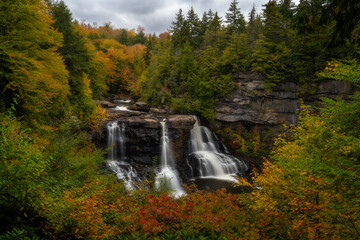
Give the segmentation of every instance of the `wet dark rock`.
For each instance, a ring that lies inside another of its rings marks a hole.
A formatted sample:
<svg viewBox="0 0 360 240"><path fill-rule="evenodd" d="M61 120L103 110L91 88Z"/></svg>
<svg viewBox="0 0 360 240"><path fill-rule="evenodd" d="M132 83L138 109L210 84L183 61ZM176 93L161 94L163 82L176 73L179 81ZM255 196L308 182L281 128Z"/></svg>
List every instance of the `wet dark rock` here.
<svg viewBox="0 0 360 240"><path fill-rule="evenodd" d="M113 103L109 101L101 100L95 100L95 102L94 100L95 104L100 105L104 108L112 108L116 107L116 104Z"/></svg>
<svg viewBox="0 0 360 240"><path fill-rule="evenodd" d="M126 117L139 116L143 113L139 112L131 111L118 111L110 109L108 109L107 112L108 116L108 120L110 121L115 120L122 117Z"/></svg>
<svg viewBox="0 0 360 240"><path fill-rule="evenodd" d="M140 112L122 112L110 113L117 118L110 121L117 121L119 125L124 124L125 128L126 157L128 162L132 164L139 165L156 166L159 162L161 140L162 130L160 122L164 120L166 121L172 149L180 172L187 171L186 154L186 146L190 131L193 127L195 120L193 116L189 115L171 115ZM104 124L99 142L106 142L107 136L107 124Z"/></svg>
<svg viewBox="0 0 360 240"><path fill-rule="evenodd" d="M150 110L150 106L147 103L143 102L137 102L133 104L129 107L130 110L139 111L148 112Z"/></svg>
<svg viewBox="0 0 360 240"><path fill-rule="evenodd" d="M190 131L193 127L195 123L195 120L193 116L191 115L169 115L166 120L167 123L169 128L172 128L181 130Z"/></svg>
<svg viewBox="0 0 360 240"><path fill-rule="evenodd" d="M151 113L158 114L166 114L167 113L166 110L157 108L150 108L149 112Z"/></svg>

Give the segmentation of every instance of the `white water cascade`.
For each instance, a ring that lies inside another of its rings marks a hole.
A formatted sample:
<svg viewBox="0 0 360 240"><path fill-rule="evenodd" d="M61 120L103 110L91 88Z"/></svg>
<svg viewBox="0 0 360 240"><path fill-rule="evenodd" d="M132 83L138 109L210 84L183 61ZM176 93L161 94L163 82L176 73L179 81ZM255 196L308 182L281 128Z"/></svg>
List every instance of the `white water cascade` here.
<svg viewBox="0 0 360 240"><path fill-rule="evenodd" d="M111 148L108 153L108 165L110 168L116 175L118 179L123 181L125 186L128 191L136 189L134 184L135 180L138 180L138 175L135 169L131 165L126 162L125 145L125 126L123 122L120 127L117 122L113 122L108 124L108 148Z"/></svg>
<svg viewBox="0 0 360 240"><path fill-rule="evenodd" d="M112 110L119 111L133 112L135 112L129 109L129 105L131 101L132 100L119 99L117 100L112 100L118 105Z"/></svg>
<svg viewBox="0 0 360 240"><path fill-rule="evenodd" d="M243 173L248 169L247 165L242 161L233 156L226 154L221 152L219 142L213 139L217 139L216 135L207 128L201 125L199 120L195 115L194 117L196 121L193 128L190 133L190 142L189 146L190 150L190 154L188 160L190 165L193 169L193 173L195 177L205 178L208 177L214 178L218 178L226 180L237 181L233 176L238 173ZM226 146L221 145L225 152L227 152Z"/></svg>
<svg viewBox="0 0 360 240"><path fill-rule="evenodd" d="M180 182L177 172L175 168L175 163L174 158L171 151L169 139L167 132L166 124L165 122L161 122L162 129L161 146L160 172L157 174L155 182L155 189L159 189L164 187L166 190L170 190L175 197L179 197L186 194Z"/></svg>

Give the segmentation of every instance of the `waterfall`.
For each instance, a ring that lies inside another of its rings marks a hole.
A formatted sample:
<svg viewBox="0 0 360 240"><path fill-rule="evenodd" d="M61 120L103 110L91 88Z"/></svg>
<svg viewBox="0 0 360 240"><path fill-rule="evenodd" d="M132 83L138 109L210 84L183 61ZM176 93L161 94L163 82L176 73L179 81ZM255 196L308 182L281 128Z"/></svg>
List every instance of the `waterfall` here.
<svg viewBox="0 0 360 240"><path fill-rule="evenodd" d="M241 173L247 170L248 168L244 162L240 160L233 156L226 154L228 152L225 146L223 146L217 138L215 134L205 127L200 125L199 119L195 116L194 117L196 121L193 128L190 133L190 141L189 146L190 154L188 158L189 165L191 165L193 169L194 175L197 177L211 177L222 178L227 179L234 180L236 179L230 176L237 173ZM220 146L224 149L225 153L221 153Z"/></svg>
<svg viewBox="0 0 360 240"><path fill-rule="evenodd" d="M111 147L111 148L108 153L108 160L115 160L117 159L118 151L118 146L117 142L119 137L118 134L118 127L119 129L117 122L112 122L114 123L108 123L107 127L108 131L108 138L107 136L108 141L107 144L108 148Z"/></svg>
<svg viewBox="0 0 360 240"><path fill-rule="evenodd" d="M192 152L205 151L209 151L216 152L218 148L213 138L213 134L208 128L199 125L199 121L197 117L194 116L196 121L193 128L190 133L191 135L191 146L190 151Z"/></svg>
<svg viewBox="0 0 360 240"><path fill-rule="evenodd" d="M174 158L171 151L169 138L167 132L166 123L161 121L162 130L161 145L160 166L160 170L156 177L155 182L155 188L158 189L165 187L166 190L170 190L175 197L179 197L185 194L185 192L180 182L177 172L175 168L175 163Z"/></svg>
<svg viewBox="0 0 360 240"><path fill-rule="evenodd" d="M129 191L129 190L133 190L136 189L134 183L134 179L138 178L137 177L137 173L135 169L130 166L122 165L117 161L110 161L109 160L108 165L113 172L115 172L116 175L118 179L123 180L125 188Z"/></svg>
<svg viewBox="0 0 360 240"><path fill-rule="evenodd" d="M113 108L113 110L118 111L122 111L133 112L133 111L129 109L129 105L131 101L132 100L126 100L121 99L117 100L112 100L117 104L115 108Z"/></svg>
<svg viewBox="0 0 360 240"><path fill-rule="evenodd" d="M111 123L108 123L107 129L108 127L108 148L112 148L109 151L108 156L108 160L124 161L126 156L125 151L125 125L123 122L120 127L116 121Z"/></svg>
<svg viewBox="0 0 360 240"><path fill-rule="evenodd" d="M123 181L125 186L127 190L131 190L135 189L134 182L139 180L138 175L135 169L130 165L126 162L125 141L125 125L123 122L120 127L116 121L115 122L109 123L107 127L108 131L108 148L110 148L107 159L108 159L108 165L111 170L115 173L118 179Z"/></svg>

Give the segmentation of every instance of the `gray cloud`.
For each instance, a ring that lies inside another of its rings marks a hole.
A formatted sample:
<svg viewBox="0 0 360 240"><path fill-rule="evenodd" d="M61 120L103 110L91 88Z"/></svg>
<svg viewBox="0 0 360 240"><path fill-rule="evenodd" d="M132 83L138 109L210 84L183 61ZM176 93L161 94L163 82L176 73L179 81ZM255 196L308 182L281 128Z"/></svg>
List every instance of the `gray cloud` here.
<svg viewBox="0 0 360 240"><path fill-rule="evenodd" d="M192 5L196 13L201 17L204 11L211 9L218 12L220 16L224 17L226 12L230 5L231 0L64 0L75 18L79 20L91 23L96 22L100 25L110 21L115 27L120 28L136 29L140 25L145 28L145 32L150 33L154 32L158 34L167 31L176 14L181 7L185 15ZM246 18L254 3L255 4L257 11L260 12L263 4L269 1L267 0L238 0L239 4L238 5Z"/></svg>

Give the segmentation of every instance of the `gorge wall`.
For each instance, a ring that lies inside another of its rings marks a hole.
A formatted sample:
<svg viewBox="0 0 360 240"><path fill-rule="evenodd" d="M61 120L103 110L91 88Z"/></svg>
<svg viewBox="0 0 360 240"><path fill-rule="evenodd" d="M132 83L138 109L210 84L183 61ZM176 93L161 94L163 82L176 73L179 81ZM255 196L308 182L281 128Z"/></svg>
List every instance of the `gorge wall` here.
<svg viewBox="0 0 360 240"><path fill-rule="evenodd" d="M264 78L257 74L247 73L238 73L234 75L234 80L236 84L236 89L229 98L223 99L217 104L215 115L216 120L223 123L245 123L267 125L296 124L297 120L296 112L299 106L300 97L299 96L299 87L295 83L289 82L278 85L270 91L265 91L265 85ZM321 97L326 97L335 98L348 96L353 90L352 83L344 81L327 80L320 82L313 87L316 93L308 97L302 98L306 105L316 106Z"/></svg>
<svg viewBox="0 0 360 240"><path fill-rule="evenodd" d="M215 123L210 127L220 133L223 133L230 128L232 132L251 142L253 138L257 133L260 139L259 147L261 154L257 154L254 149L250 150L242 151L243 145L238 143L234 150L238 150L237 157L245 158L250 168L261 170L263 166L263 160L260 156L268 154L271 150L273 145L273 141L281 132L285 131L283 124L290 125L297 124L298 120L297 113L301 100L306 105L314 107L320 107L320 97L337 98L348 98L350 94L355 90L351 82L330 80L319 82L311 86L313 94L300 97L300 87L296 84L292 82L281 83L270 91L265 90L265 79L257 74L247 73L236 73L234 77L236 88L230 97L220 100L217 105L215 111ZM232 146L231 140L233 137L227 137L225 133L222 138L229 138L225 144Z"/></svg>
<svg viewBox="0 0 360 240"><path fill-rule="evenodd" d="M252 127L257 126L262 137L272 132L269 143L266 147L270 149L272 145L271 140L281 129L281 124L297 124L297 118L296 113L300 103L299 88L295 83L289 82L280 84L271 91L266 91L264 79L260 75L249 73L239 73L234 76L236 88L231 96L218 102L215 112L215 124L211 124L211 128L220 132L225 128L232 128L237 134L239 129L246 129L251 133ZM110 102L102 101L97 103L107 108L110 118L109 122L116 121L119 125L124 125L125 145L127 161L136 166L140 171L148 166L153 166L160 161L159 157L161 137L161 127L160 122L166 119L169 135L171 139L171 144L180 174L185 182L188 175L189 167L186 161L190 130L194 127L195 121L194 117L190 115L182 115L170 114L161 109L150 108L146 103L132 103L129 99L129 109L116 110L115 100ZM321 96L333 98L348 96L353 90L351 83L343 81L322 81L316 87L316 94L303 99L306 105L316 106ZM99 141L105 149L107 140L107 124L104 124ZM261 168L261 161L249 158L247 163L252 167ZM240 153L237 157L243 157Z"/></svg>

